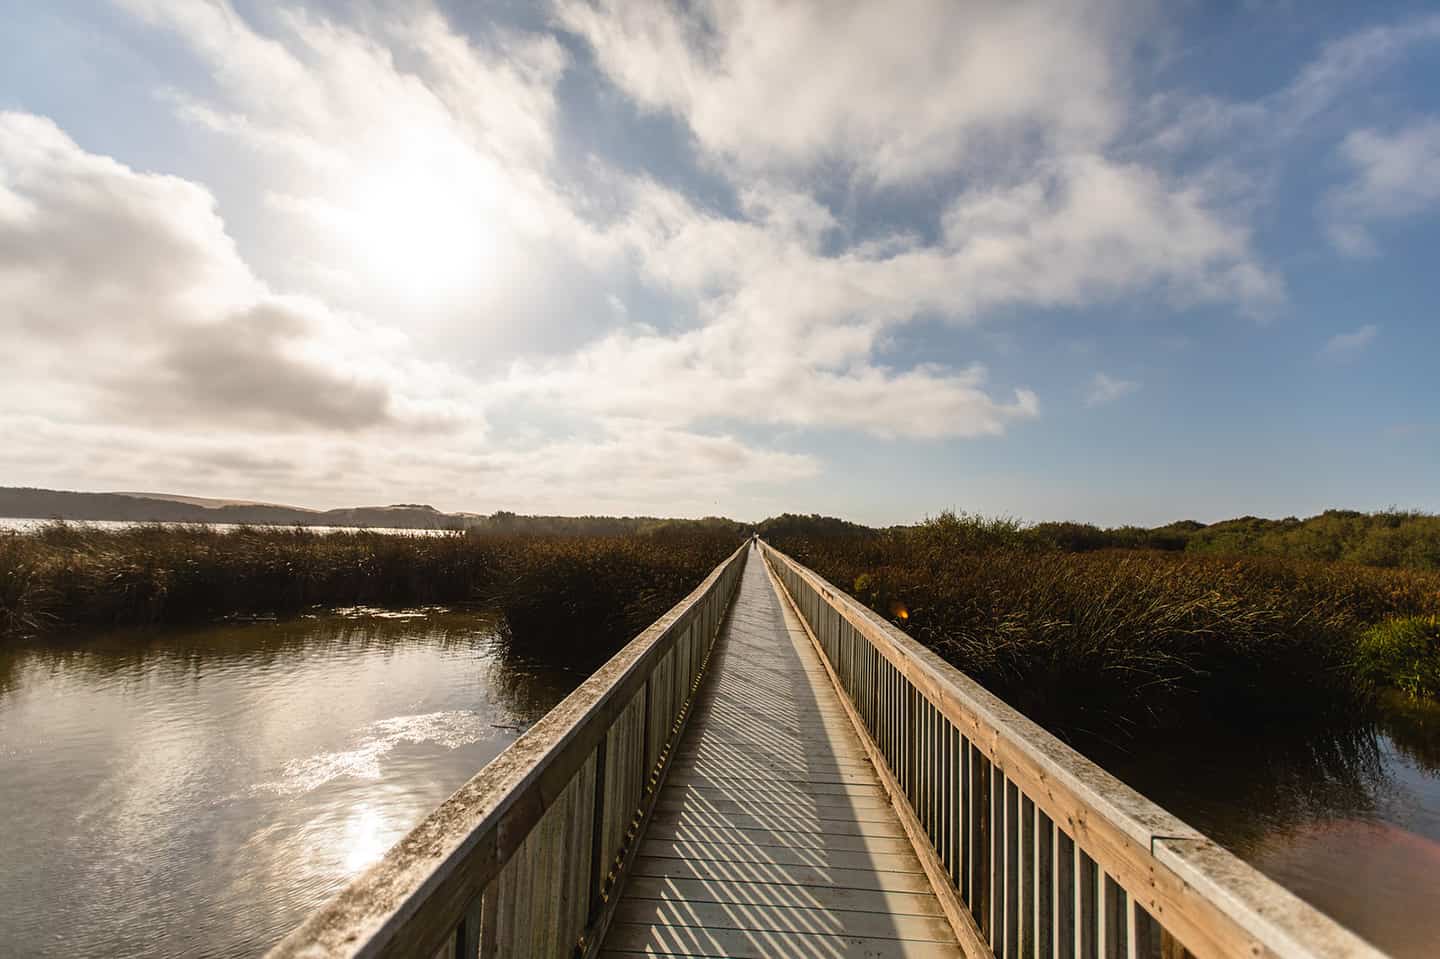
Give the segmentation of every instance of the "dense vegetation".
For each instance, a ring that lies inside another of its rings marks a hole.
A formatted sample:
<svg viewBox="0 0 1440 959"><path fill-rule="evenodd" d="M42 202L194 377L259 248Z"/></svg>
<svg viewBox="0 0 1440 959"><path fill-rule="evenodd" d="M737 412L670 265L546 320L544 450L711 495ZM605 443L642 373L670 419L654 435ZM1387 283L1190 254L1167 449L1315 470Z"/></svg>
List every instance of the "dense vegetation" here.
<svg viewBox="0 0 1440 959"><path fill-rule="evenodd" d="M407 536L358 531L323 533L294 528L245 528L227 533L203 526L139 526L117 531L54 523L32 534L0 534L0 638L64 627L101 627L201 620L236 614L288 614L313 606L379 605L386 606L474 603L501 610L514 628L529 637L602 637L607 646L642 629L690 590L741 542L738 527L684 522L654 525L647 533L624 536L527 536L500 532Z"/></svg>
<svg viewBox="0 0 1440 959"><path fill-rule="evenodd" d="M1376 685L1391 686L1414 699L1440 699L1440 615L1391 618L1375 624L1364 630L1359 639L1357 655L1360 674Z"/></svg>
<svg viewBox="0 0 1440 959"><path fill-rule="evenodd" d="M1132 526L1102 528L1088 523L1048 522L1029 525L1010 519L974 521L963 535L968 538L984 535L992 543L1020 547L1043 547L1069 552L1087 552L1111 549L1140 549L1220 555L1256 555L1401 568L1440 570L1440 516L1418 512L1393 510L1373 513L1332 509L1314 517L1273 520L1247 516L1206 525L1189 520L1151 528ZM786 515L760 523L763 534L772 539L778 536L866 536L879 532L829 517Z"/></svg>
<svg viewBox="0 0 1440 959"><path fill-rule="evenodd" d="M1185 521L1154 528L1126 527L1103 529L1086 524L1042 523L1025 529L1026 536L1073 552L1112 548L1142 548L1210 554L1279 556L1288 558L1403 568L1440 570L1440 517L1423 513L1395 511L1368 513L1345 510L1330 510L1310 518L1265 519L1248 516L1207 525Z"/></svg>
<svg viewBox="0 0 1440 959"><path fill-rule="evenodd" d="M1355 709L1376 685L1394 682L1382 666L1361 667L1358 640L1365 630L1399 617L1433 616L1440 611L1440 573L1260 555L1220 555L1201 550L1109 549L1073 551L1014 521L946 515L917 526L878 531L828 528L829 532L804 532L792 517L788 531L767 532L770 541L861 599L1033 718L1057 730L1113 736L1141 727L1171 727L1200 718L1246 718Z"/></svg>
<svg viewBox="0 0 1440 959"><path fill-rule="evenodd" d="M1413 697L1440 696L1440 572L1433 568L1440 519L1419 514L1330 512L1304 521L1238 520L1206 527L1186 523L1149 531L944 515L916 526L877 530L826 517L784 515L757 525L763 536L866 602L1022 710L1056 730L1116 736L1141 727L1172 727L1201 718L1235 718L1356 710L1375 690L1392 686ZM0 638L64 627L97 627L200 620L238 614L289 614L312 606L474 604L500 609L518 634L555 641L581 637L607 651L652 621L732 550L750 527L728 521L521 517L500 512L467 533L407 537L361 531L324 533L292 528L135 527L116 531L56 523L31 534L0 534Z"/></svg>

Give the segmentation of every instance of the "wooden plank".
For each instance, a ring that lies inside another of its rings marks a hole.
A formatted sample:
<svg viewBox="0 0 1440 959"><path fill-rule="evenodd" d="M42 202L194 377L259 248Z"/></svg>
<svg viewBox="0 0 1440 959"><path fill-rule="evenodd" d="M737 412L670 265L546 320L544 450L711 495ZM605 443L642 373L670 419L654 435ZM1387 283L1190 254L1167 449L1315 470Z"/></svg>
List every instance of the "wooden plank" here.
<svg viewBox="0 0 1440 959"><path fill-rule="evenodd" d="M783 781L774 783L766 790L767 795L809 795L818 796L883 795L881 787L875 784ZM727 777L719 778L710 776L699 770L679 772L672 781L681 785L704 788L731 794L753 794L753 787L747 786L745 781Z"/></svg>
<svg viewBox="0 0 1440 959"><path fill-rule="evenodd" d="M728 904L635 898L630 896L617 908L616 922L649 923L670 926L689 926L715 930L725 929L747 931L803 933L884 939L900 939L921 942L953 942L953 936L945 920L937 916L911 916L872 912L849 912L808 907L778 906L740 906Z"/></svg>
<svg viewBox="0 0 1440 959"><path fill-rule="evenodd" d="M874 776L869 757L861 753L844 753L829 749L828 744L812 743L809 749L795 750L773 743L766 743L761 749L755 749L756 743L725 742L721 740L700 740L696 746L677 751L676 759L685 765L710 764L772 772L776 770L793 770L801 772L861 772Z"/></svg>
<svg viewBox="0 0 1440 959"><path fill-rule="evenodd" d="M879 788L856 787L848 792L836 794L823 794L793 790L769 789L758 795L753 791L738 793L734 790L689 782L678 785L671 781L661 802L681 802L692 801L702 805L713 804L739 803L747 807L756 806L798 807L807 809L842 808L857 810L890 808L888 799Z"/></svg>
<svg viewBox="0 0 1440 959"><path fill-rule="evenodd" d="M852 752L828 751L823 760L810 757L793 759L777 754L774 750L749 744L735 744L729 745L712 741L692 743L688 741L675 751L677 759L686 761L720 759L745 762L754 762L767 765L790 764L806 769L815 768L822 763L843 768L873 768L868 756L858 750Z"/></svg>
<svg viewBox="0 0 1440 959"><path fill-rule="evenodd" d="M847 805L853 808L863 808L879 803L884 806L889 804L888 797L879 786L841 786L830 791L806 788L806 784L776 784L775 788L766 789L761 805L795 805L813 808L830 805ZM731 785L723 785L687 777L683 783L671 779L667 784L667 794L681 801L689 795L703 801L743 801L754 794L753 790L738 789Z"/></svg>
<svg viewBox="0 0 1440 959"><path fill-rule="evenodd" d="M646 838L659 838L684 841L710 841L749 842L762 845L791 846L798 848L818 848L835 845L846 841L865 842L877 839L892 839L900 837L830 832L781 832L771 829L722 829L712 826L698 826L693 824L655 826L645 832Z"/></svg>
<svg viewBox="0 0 1440 959"><path fill-rule="evenodd" d="M861 890L830 886L778 885L751 883L636 876L627 881L626 897L675 900L681 902L715 902L736 905L771 905L854 911L868 911L891 915L922 915L944 917L937 901L930 893L910 893L891 890Z"/></svg>
<svg viewBox="0 0 1440 959"><path fill-rule="evenodd" d="M725 713L712 710L704 712L697 718L697 729L709 729L715 727L728 731L744 732L749 731L796 738L828 740L847 731L842 716L823 719L799 717L778 713L785 708L778 704L770 706L771 714L744 712Z"/></svg>
<svg viewBox="0 0 1440 959"><path fill-rule="evenodd" d="M962 955L954 944L838 935L747 931L644 924L616 924L612 926L604 954L627 952L648 955L725 957L729 959L773 959L778 956L822 956L832 959L935 959L939 957L961 959Z"/></svg>
<svg viewBox="0 0 1440 959"><path fill-rule="evenodd" d="M889 844L901 843L908 849L908 840L900 837L883 837L856 835L840 835L825 833L797 833L779 834L769 830L727 830L724 836L718 836L713 829L703 829L690 826L655 826L645 831L645 839L672 842L726 842L743 843L763 848L787 848L813 850L829 849L846 850L887 849Z"/></svg>
<svg viewBox="0 0 1440 959"><path fill-rule="evenodd" d="M828 804L814 803L803 804L758 802L750 803L735 799L710 800L690 794L685 796L675 796L667 792L661 796L656 806L657 813L678 813L688 809L724 816L751 813L768 817L784 817L834 821L877 822L893 821L893 814L888 807L875 803L869 806L858 807L846 798Z"/></svg>
<svg viewBox="0 0 1440 959"><path fill-rule="evenodd" d="M648 839L642 843L641 854L649 857L682 859L688 861L719 861L787 866L807 866L821 868L871 869L881 871L923 874L924 870L907 844L903 849L885 853L869 850L800 849L793 847L764 847L750 843L708 842Z"/></svg>
<svg viewBox="0 0 1440 959"><path fill-rule="evenodd" d="M633 867L633 875L660 878L716 880L799 886L828 885L845 888L919 893L932 891L927 878L922 874L880 872L870 869L855 869L802 866L769 866L764 864L677 860L639 856Z"/></svg>
<svg viewBox="0 0 1440 959"><path fill-rule="evenodd" d="M701 764L677 764L677 772L697 772L713 780L734 780L772 782L791 782L812 784L831 783L840 783L865 785L878 783L878 777L871 771L835 771L817 770L812 772L799 770L789 771L778 768L771 771L726 763L708 762Z"/></svg>
<svg viewBox="0 0 1440 959"><path fill-rule="evenodd" d="M774 737L762 738L755 736L748 737L725 733L700 735L693 741L702 748L723 750L742 749L760 749L779 760L786 760L796 763L802 763L817 751L824 749L836 759L857 759L865 756L857 747L831 750L825 742L820 740L781 740Z"/></svg>
<svg viewBox="0 0 1440 959"><path fill-rule="evenodd" d="M699 765L765 772L826 773L861 773L875 779L873 766L865 755L830 755L816 756L790 756L769 749L763 752L731 748L712 742L699 744L698 748L677 751L675 758L676 765L691 766Z"/></svg>
<svg viewBox="0 0 1440 959"><path fill-rule="evenodd" d="M696 829L713 830L718 834L739 830L758 830L781 834L804 833L885 837L899 837L904 835L904 830L893 818L887 822L867 822L820 820L803 821L790 818L740 814L724 816L688 808L678 812L656 813L652 820L655 826L689 826Z"/></svg>

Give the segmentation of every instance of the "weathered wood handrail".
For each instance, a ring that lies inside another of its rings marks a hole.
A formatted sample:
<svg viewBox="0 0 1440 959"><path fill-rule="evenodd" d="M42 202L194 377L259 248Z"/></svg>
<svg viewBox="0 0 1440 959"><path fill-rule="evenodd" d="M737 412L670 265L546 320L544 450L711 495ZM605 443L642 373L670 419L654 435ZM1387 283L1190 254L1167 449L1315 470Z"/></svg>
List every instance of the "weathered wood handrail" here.
<svg viewBox="0 0 1440 959"><path fill-rule="evenodd" d="M633 853L703 674L716 636L743 569L748 543L723 562L687 597L649 627L409 833L376 864L308 918L270 952L270 957L531 957L551 959L596 953L613 908L614 892Z"/></svg>
<svg viewBox="0 0 1440 959"><path fill-rule="evenodd" d="M903 823L967 952L1002 957L1089 959L1093 957L1244 957L1384 959L1382 953L1075 752L929 650L798 562L762 543L764 554L801 617L900 812Z"/></svg>

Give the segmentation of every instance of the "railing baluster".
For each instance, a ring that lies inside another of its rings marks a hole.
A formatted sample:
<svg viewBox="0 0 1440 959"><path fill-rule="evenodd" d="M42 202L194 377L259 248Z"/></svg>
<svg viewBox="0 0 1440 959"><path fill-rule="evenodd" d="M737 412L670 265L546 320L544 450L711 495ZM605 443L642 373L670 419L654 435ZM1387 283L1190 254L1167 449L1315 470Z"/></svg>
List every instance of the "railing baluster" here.
<svg viewBox="0 0 1440 959"><path fill-rule="evenodd" d="M1035 954L1037 902L1038 892L1035 818L1036 812L1032 801L1022 792L1020 796L1020 820L1019 824L1020 854L1019 886L1021 890L1020 909L1020 944L1019 955L1024 959L1033 959Z"/></svg>
<svg viewBox="0 0 1440 959"><path fill-rule="evenodd" d="M481 895L476 894L467 906L459 927L457 927L454 944L454 959L476 959L480 951L480 939L483 905Z"/></svg>
<svg viewBox="0 0 1440 959"><path fill-rule="evenodd" d="M1128 896L1125 913L1127 937L1126 959L1139 959L1142 953L1141 934L1139 918L1141 908L1133 896Z"/></svg>
<svg viewBox="0 0 1440 959"><path fill-rule="evenodd" d="M591 842L591 858L588 882L587 926L598 918L601 910L603 887L608 865L605 861L605 845L606 799L608 760L608 746L609 734L601 738L595 753L595 775L594 779Z"/></svg>
<svg viewBox="0 0 1440 959"><path fill-rule="evenodd" d="M947 720L943 720L944 739L943 743L945 798L942 820L946 870L952 885L958 891L960 887L959 846L958 838L960 769L958 758L959 747L958 732Z"/></svg>
<svg viewBox="0 0 1440 959"><path fill-rule="evenodd" d="M1019 959L1021 952L1020 934L1023 905L1022 896L1023 885L1021 868L1020 845L1022 827L1017 786L1007 778L1005 797L1006 834L1005 839L1006 873L1006 955L1014 959Z"/></svg>
<svg viewBox="0 0 1440 959"><path fill-rule="evenodd" d="M974 836L976 825L972 799L974 788L973 762L972 758L973 748L968 738L962 735L960 740L961 806L963 821L961 832L961 850L962 900L969 906L971 914L978 919L973 858Z"/></svg>
<svg viewBox="0 0 1440 959"><path fill-rule="evenodd" d="M972 790L971 805L975 826L971 851L973 893L975 897L974 911L988 940L993 942L991 930L993 861L988 817L991 807L990 767L988 761L973 740L971 746L972 768Z"/></svg>
<svg viewBox="0 0 1440 959"><path fill-rule="evenodd" d="M1066 928L1062 919L1066 905L1064 898L1064 868L1060 868L1064 861L1064 853L1061 849L1061 839L1060 824L1051 818L1050 825L1050 959L1063 959L1066 954Z"/></svg>
<svg viewBox="0 0 1440 959"><path fill-rule="evenodd" d="M1098 866L1087 854L1082 851L1077 843L1080 873L1077 879L1077 888L1081 891L1078 902L1077 927L1080 936L1077 948L1081 959L1097 959L1101 954L1099 945L1103 938L1103 912L1100 907L1098 882L1099 876Z"/></svg>
<svg viewBox="0 0 1440 959"><path fill-rule="evenodd" d="M989 875L990 897L990 945L997 956L1003 956L1004 936L1004 875L1003 846L1005 834L1003 808L1004 775L992 764L990 768L990 837L989 848L990 866Z"/></svg>

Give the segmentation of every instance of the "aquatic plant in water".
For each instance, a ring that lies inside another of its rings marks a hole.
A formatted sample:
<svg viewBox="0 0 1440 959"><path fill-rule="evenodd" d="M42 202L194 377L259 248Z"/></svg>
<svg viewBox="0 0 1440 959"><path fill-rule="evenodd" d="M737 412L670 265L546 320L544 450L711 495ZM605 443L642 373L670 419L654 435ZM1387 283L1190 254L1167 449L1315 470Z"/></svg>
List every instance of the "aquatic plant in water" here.
<svg viewBox="0 0 1440 959"><path fill-rule="evenodd" d="M1440 615L1391 618L1367 628L1361 635L1357 645L1357 665L1362 676L1378 687L1394 687L1414 699L1440 698Z"/></svg>

